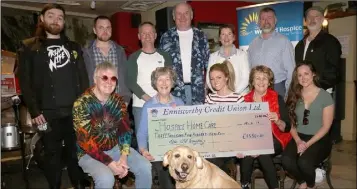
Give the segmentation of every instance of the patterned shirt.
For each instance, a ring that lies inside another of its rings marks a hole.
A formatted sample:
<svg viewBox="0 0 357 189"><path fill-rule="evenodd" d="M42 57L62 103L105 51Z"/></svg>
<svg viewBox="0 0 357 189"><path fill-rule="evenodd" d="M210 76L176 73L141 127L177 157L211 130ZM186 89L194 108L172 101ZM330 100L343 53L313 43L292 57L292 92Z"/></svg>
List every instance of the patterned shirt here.
<svg viewBox="0 0 357 189"><path fill-rule="evenodd" d="M244 102L244 96L237 93L232 93L228 95L224 96L221 96L216 93L208 93L210 94L206 95L205 104L213 104L230 103L239 103Z"/></svg>
<svg viewBox="0 0 357 189"><path fill-rule="evenodd" d="M100 64L101 63L106 61L111 63L115 65L116 66L118 66L118 63L117 56L115 48L116 48L115 43L114 45L112 41L109 41L111 45L110 50L109 48L108 56L104 56L100 50L96 45L96 43L95 42L92 46L94 54L94 60L96 65ZM119 90L117 86L116 91L116 93L119 93Z"/></svg>
<svg viewBox="0 0 357 189"><path fill-rule="evenodd" d="M196 105L203 104L205 99L205 82L205 72L207 68L210 54L208 41L205 33L197 28L192 28L193 32L192 50L191 61L191 78L192 100L192 105ZM168 53L172 59L172 65L174 70L177 74L177 78L175 87L172 93L173 95L182 99L186 103L187 100L185 90L185 84L183 78L182 62L180 48L179 36L176 27L173 27L163 34L160 40L160 49Z"/></svg>
<svg viewBox="0 0 357 189"><path fill-rule="evenodd" d="M74 128L76 132L78 149L77 153L79 158L86 154L107 165L114 160L103 152L111 149L119 144L121 154L129 154L132 131L129 124L129 119L124 101L122 97L115 93L113 93L103 105L101 103L97 98L92 91L93 87L90 88L75 101L73 109L73 114Z"/></svg>

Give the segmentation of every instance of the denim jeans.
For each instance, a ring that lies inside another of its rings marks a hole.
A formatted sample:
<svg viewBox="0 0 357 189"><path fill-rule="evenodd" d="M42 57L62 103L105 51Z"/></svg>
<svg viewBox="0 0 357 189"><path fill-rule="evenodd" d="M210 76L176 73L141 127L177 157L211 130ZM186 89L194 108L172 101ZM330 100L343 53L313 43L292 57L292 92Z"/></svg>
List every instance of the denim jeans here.
<svg viewBox="0 0 357 189"><path fill-rule="evenodd" d="M80 158L79 163L85 173L88 173L93 179L95 184L95 188L103 189L106 188L113 188L115 180L112 172L110 168L104 164L94 159L87 154ZM142 189L147 188L151 188L152 184L152 180L151 163L132 148L130 148L130 153L128 156L128 164L130 172L134 173L135 177L135 187ZM120 158L120 151L118 145L110 150L103 152L111 157L114 161L118 161Z"/></svg>
<svg viewBox="0 0 357 189"><path fill-rule="evenodd" d="M135 135L137 135L138 129L140 124L141 116L142 107L132 107L132 113L134 117L135 131Z"/></svg>
<svg viewBox="0 0 357 189"><path fill-rule="evenodd" d="M184 86L185 90L186 101L185 105L192 105L192 89L191 85L187 84Z"/></svg>
<svg viewBox="0 0 357 189"><path fill-rule="evenodd" d="M275 83L274 85L274 89L281 97L285 98L287 88L286 90L285 85L286 80L285 80L279 83Z"/></svg>

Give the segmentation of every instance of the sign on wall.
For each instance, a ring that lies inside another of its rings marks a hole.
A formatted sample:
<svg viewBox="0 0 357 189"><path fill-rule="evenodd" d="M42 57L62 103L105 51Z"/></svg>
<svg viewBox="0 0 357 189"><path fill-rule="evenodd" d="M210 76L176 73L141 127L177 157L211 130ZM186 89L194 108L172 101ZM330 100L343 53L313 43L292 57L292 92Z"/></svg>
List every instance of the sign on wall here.
<svg viewBox="0 0 357 189"><path fill-rule="evenodd" d="M303 38L303 10L303 2L274 2L272 3L266 3L237 8L238 26L238 35L239 47L245 50L247 50L252 40L261 34L261 31L258 24L259 16L259 12L262 8L266 7L270 7L274 9L276 13L277 19L277 24L275 30L276 31L285 35L291 41L294 46Z"/></svg>

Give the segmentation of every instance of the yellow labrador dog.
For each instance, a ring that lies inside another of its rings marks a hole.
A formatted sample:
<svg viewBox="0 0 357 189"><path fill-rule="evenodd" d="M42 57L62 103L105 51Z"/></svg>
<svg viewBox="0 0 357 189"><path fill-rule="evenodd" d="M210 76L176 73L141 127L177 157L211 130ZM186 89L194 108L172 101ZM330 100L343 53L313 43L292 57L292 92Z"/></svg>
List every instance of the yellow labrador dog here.
<svg viewBox="0 0 357 189"><path fill-rule="evenodd" d="M239 189L242 187L237 182L230 177L223 171L216 166L200 156L199 153L186 146L179 146L165 153L163 163L164 168L169 165L169 170L170 174L176 181L176 188L230 188Z"/></svg>

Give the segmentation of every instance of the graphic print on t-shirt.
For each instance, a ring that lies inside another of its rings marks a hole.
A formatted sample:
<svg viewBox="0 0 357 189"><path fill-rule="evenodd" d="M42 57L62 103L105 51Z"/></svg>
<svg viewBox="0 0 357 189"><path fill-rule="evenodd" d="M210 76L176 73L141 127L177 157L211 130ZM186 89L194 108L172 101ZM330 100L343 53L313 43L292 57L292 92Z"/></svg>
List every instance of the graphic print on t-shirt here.
<svg viewBox="0 0 357 189"><path fill-rule="evenodd" d="M49 59L50 57L49 66L50 69L53 73L53 69L55 69L63 67L69 63L70 61L70 54L68 50L62 45L63 46L56 45L52 45L47 47L48 55Z"/></svg>

